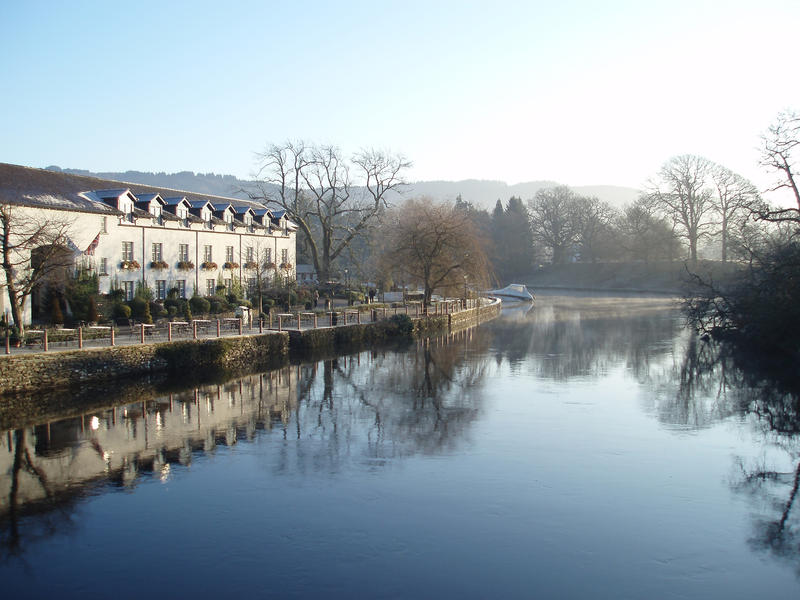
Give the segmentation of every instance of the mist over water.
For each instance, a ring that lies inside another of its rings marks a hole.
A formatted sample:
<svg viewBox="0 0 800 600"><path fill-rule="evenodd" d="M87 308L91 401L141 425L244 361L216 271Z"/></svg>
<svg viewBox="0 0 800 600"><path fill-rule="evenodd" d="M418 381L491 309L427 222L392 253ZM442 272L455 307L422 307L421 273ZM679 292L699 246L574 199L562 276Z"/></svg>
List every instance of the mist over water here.
<svg viewBox="0 0 800 600"><path fill-rule="evenodd" d="M736 361L687 333L671 298L538 294L537 306L506 310L501 318L471 330L422 341L402 350L366 352L168 393L151 392L130 403L38 423L9 423L0 443L0 574L10 597L153 595L407 598L460 597L743 598L764 593L789 598L800 592L800 542L795 498L798 478L797 398L792 390L742 371Z"/></svg>

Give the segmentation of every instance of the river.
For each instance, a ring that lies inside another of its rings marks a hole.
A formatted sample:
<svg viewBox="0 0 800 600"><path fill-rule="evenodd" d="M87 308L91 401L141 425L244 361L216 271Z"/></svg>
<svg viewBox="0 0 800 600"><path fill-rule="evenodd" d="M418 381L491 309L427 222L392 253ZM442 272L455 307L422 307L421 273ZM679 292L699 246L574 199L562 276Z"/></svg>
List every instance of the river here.
<svg viewBox="0 0 800 600"><path fill-rule="evenodd" d="M708 598L797 597L800 592L800 516L794 502L800 477L797 397L780 386L748 374L684 329L681 316L670 298L596 296L539 293L535 309L506 310L500 318L472 329L412 344L289 366L228 381L178 386L157 382L130 389L121 384L99 391L77 411L63 398L64 414L5 416L0 445L0 571L4 598L180 597L373 598Z"/></svg>

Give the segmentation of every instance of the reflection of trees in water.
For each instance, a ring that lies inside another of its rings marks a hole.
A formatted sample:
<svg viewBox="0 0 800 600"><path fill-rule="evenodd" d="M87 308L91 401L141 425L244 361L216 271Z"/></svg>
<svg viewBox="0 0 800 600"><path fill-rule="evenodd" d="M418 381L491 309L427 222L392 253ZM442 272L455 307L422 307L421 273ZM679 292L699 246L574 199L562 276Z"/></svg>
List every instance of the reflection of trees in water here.
<svg viewBox="0 0 800 600"><path fill-rule="evenodd" d="M513 369L520 368L523 361L541 377L563 380L578 376L601 376L612 366L623 362L638 377L648 374L654 348L663 348L666 353L680 326L672 311L665 311L662 306L655 310L630 310L623 301L616 305L605 305L600 312L589 305L563 308L546 304L537 306L522 319L501 317L487 326L494 335L494 350L497 362L508 361Z"/></svg>
<svg viewBox="0 0 800 600"><path fill-rule="evenodd" d="M772 451L759 462L748 464L743 458L737 461L739 475L733 484L734 489L749 496L760 509L761 514L754 517L751 546L793 566L800 577L800 504L798 500L798 488L800 484L800 381L794 364L788 374L776 371L773 364L762 365L759 359L736 350L730 346L721 346L719 352L731 366L736 384L745 395L748 410L755 418L766 445Z"/></svg>
<svg viewBox="0 0 800 600"><path fill-rule="evenodd" d="M753 547L793 566L800 577L800 508L797 497L800 484L800 387L796 372L780 373L772 369L767 371L759 367L758 358L724 344L698 340L695 335L686 334L683 355L676 365L676 384L671 395L666 395L660 416L670 423L697 425L702 414L704 423L734 414L752 414L754 424L764 441L764 456L756 461L740 458L736 459L736 472L732 484L734 490L749 497L755 509L753 532L750 542Z"/></svg>
<svg viewBox="0 0 800 600"><path fill-rule="evenodd" d="M484 330L473 330L420 342L407 352L368 352L304 366L298 388L300 394L296 419L297 437L315 442L296 447L299 455L285 458L278 469L289 470L291 460L303 460L303 468L338 468L343 458L354 456L371 461L376 466L391 458L419 453L435 453L454 448L478 413L479 389L488 367L486 360L469 358L472 352L486 347L488 339Z"/></svg>
<svg viewBox="0 0 800 600"><path fill-rule="evenodd" d="M647 400L653 403L651 407L661 421L669 425L694 429L708 427L717 422L736 414L744 414L750 398L742 385L740 374L731 363L730 358L722 355L716 345L699 340L693 332L685 329L676 337L671 362L663 364L658 368L652 369L647 380L652 391Z"/></svg>

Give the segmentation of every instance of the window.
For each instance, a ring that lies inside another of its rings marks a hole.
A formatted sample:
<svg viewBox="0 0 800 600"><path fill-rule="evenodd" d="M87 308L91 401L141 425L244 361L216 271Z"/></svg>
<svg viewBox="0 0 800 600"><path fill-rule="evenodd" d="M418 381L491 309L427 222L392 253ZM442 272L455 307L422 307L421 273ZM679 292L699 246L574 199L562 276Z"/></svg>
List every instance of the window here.
<svg viewBox="0 0 800 600"><path fill-rule="evenodd" d="M108 259L106 258L100 258L100 275L108 275Z"/></svg>
<svg viewBox="0 0 800 600"><path fill-rule="evenodd" d="M176 287L178 290L178 294L180 298L185 298L186 296L186 284L185 280L180 280L176 281Z"/></svg>
<svg viewBox="0 0 800 600"><path fill-rule="evenodd" d="M257 278L252 277L247 279L248 296L253 296L257 291Z"/></svg>
<svg viewBox="0 0 800 600"><path fill-rule="evenodd" d="M155 262L161 262L163 255L163 247L162 243L152 243L152 256L151 260Z"/></svg>
<svg viewBox="0 0 800 600"><path fill-rule="evenodd" d="M134 261L134 243L131 241L122 241L122 261Z"/></svg>
<svg viewBox="0 0 800 600"><path fill-rule="evenodd" d="M210 245L205 245L204 248L204 262L212 262L213 260L212 246Z"/></svg>
<svg viewBox="0 0 800 600"><path fill-rule="evenodd" d="M266 248L265 257L265 261L267 264L272 263L271 248Z"/></svg>
<svg viewBox="0 0 800 600"><path fill-rule="evenodd" d="M161 300L166 299L166 280L156 280L156 290L155 288L156 295L156 299Z"/></svg>
<svg viewBox="0 0 800 600"><path fill-rule="evenodd" d="M232 289L232 279L228 278L227 278L225 279L224 280L224 284L226 292L227 293L231 293Z"/></svg>
<svg viewBox="0 0 800 600"><path fill-rule="evenodd" d="M134 282L130 281L126 281L122 283L126 301L133 300L134 296Z"/></svg>
<svg viewBox="0 0 800 600"><path fill-rule="evenodd" d="M213 296L215 293L216 279L212 278L208 279L206 279L206 295L209 296Z"/></svg>
<svg viewBox="0 0 800 600"><path fill-rule="evenodd" d="M253 247L248 246L247 248L246 246L246 262L250 263L254 261L254 251Z"/></svg>
<svg viewBox="0 0 800 600"><path fill-rule="evenodd" d="M182 262L189 262L189 244L179 244L179 255L178 260Z"/></svg>
<svg viewBox="0 0 800 600"><path fill-rule="evenodd" d="M104 233L108 233L107 225L108 223L108 219L105 215L103 218L102 216L102 225L101 232Z"/></svg>
<svg viewBox="0 0 800 600"><path fill-rule="evenodd" d="M281 264L287 264L288 262L288 249L285 248L281 250Z"/></svg>
<svg viewBox="0 0 800 600"><path fill-rule="evenodd" d="M232 246L226 246L226 262L234 262L234 247Z"/></svg>

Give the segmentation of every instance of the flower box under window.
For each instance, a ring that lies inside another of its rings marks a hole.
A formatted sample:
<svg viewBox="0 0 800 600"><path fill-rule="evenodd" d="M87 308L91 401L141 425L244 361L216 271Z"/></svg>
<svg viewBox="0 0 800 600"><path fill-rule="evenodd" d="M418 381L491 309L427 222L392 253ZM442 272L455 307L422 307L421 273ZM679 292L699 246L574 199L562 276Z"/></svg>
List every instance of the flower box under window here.
<svg viewBox="0 0 800 600"><path fill-rule="evenodd" d="M204 270L214 270L218 268L218 265L214 262L210 261L206 261L201 264L201 268Z"/></svg>
<svg viewBox="0 0 800 600"><path fill-rule="evenodd" d="M137 270L141 268L139 263L135 260L123 260L120 264L120 268L123 270Z"/></svg>
<svg viewBox="0 0 800 600"><path fill-rule="evenodd" d="M161 270L168 269L169 267L168 263L162 260L158 260L156 261L152 261L149 266L153 269L157 270Z"/></svg>
<svg viewBox="0 0 800 600"><path fill-rule="evenodd" d="M227 261L223 264L223 268L232 270L233 269L238 269L240 265L235 262Z"/></svg>
<svg viewBox="0 0 800 600"><path fill-rule="evenodd" d="M177 265L177 269L186 271L190 270L194 270L195 266L193 262L191 261L179 261Z"/></svg>

